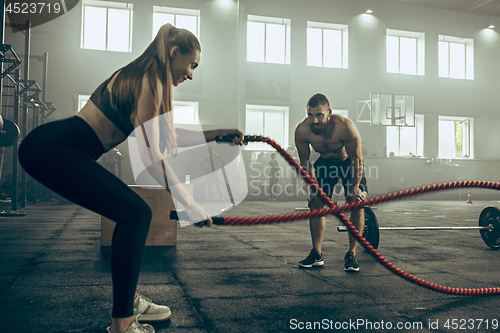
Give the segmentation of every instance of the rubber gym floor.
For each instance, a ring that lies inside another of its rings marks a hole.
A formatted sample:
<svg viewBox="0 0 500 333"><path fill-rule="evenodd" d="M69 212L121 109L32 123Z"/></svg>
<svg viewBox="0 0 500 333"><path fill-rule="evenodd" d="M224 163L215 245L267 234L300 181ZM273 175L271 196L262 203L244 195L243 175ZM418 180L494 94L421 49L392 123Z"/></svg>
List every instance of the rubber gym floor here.
<svg viewBox="0 0 500 333"><path fill-rule="evenodd" d="M311 244L307 220L263 226L215 226L211 228L179 227L176 247L148 247L145 252L138 291L158 303L169 305L172 311L172 320L152 324L158 332L328 332L441 332L500 331L500 296L459 296L440 293L412 284L390 272L377 262L362 248L358 249L359 273L345 273L343 260L347 247L347 235L336 231L339 219L329 216L323 246L325 268L311 270L299 269L297 263L309 253ZM100 216L70 203L43 202L20 209L26 216L0 217L0 332L103 332L110 323L111 303L110 249L100 247ZM500 252L486 246L477 230L429 231L381 231L379 252L399 268L422 279L444 286L460 288L487 288L500 286L499 269ZM400 200L377 205L375 212L381 226L477 226L480 212L487 206L500 206L499 201L475 201L471 204L454 201ZM295 207L305 207L305 202L245 201L224 216L255 216L296 212Z"/></svg>

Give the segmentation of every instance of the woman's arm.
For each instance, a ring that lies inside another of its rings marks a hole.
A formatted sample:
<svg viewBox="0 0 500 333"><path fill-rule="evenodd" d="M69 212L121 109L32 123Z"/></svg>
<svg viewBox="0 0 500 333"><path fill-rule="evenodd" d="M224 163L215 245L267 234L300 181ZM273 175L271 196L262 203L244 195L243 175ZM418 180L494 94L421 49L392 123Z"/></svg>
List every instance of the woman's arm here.
<svg viewBox="0 0 500 333"><path fill-rule="evenodd" d="M160 148L160 124L161 118L167 115L156 116L160 107L160 102L155 103L146 79L143 79L142 90L138 101L137 110L137 116L134 121L137 142L140 156L150 174L159 184L163 184L170 191L172 195L184 205L191 221L199 221L208 220L207 225L211 226L212 222L209 215L198 205L190 194L184 187L177 177L175 173L164 158ZM162 96L161 85L158 83L158 96Z"/></svg>
<svg viewBox="0 0 500 333"><path fill-rule="evenodd" d="M194 200L187 190L184 189L181 182L177 177L175 173L165 159L160 149L159 117L155 117L150 120L139 125L136 129L136 138L139 150L140 156L149 173L159 184L164 185L166 189L170 191L175 198L180 201L183 205L188 206L194 204Z"/></svg>

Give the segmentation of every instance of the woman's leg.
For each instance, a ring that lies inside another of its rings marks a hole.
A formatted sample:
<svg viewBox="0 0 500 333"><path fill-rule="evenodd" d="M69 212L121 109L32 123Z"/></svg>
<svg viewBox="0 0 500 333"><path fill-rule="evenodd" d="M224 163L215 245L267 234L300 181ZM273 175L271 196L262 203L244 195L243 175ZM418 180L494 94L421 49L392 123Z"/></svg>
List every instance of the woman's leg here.
<svg viewBox="0 0 500 333"><path fill-rule="evenodd" d="M153 212L144 200L118 178L100 165L85 150L78 147L81 142L60 144L62 138L57 138L53 131L59 130L57 126L48 127L41 129L37 128L22 143L19 150L19 159L23 167L31 176L50 189L69 200L83 207L106 217L116 222L112 243L113 308L112 318L124 318L133 316L133 301L140 270L146 240ZM86 144L93 138L83 137L79 139ZM82 135L88 135L85 131Z"/></svg>

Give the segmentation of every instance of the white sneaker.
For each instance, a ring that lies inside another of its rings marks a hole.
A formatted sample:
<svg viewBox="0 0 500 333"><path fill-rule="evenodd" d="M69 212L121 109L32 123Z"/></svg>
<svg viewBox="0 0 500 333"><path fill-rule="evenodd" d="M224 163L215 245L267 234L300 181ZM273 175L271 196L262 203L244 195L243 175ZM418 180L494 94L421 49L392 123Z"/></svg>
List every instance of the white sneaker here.
<svg viewBox="0 0 500 333"><path fill-rule="evenodd" d="M127 329L124 333L155 333L155 330L151 325L147 324L139 324L136 317L133 322ZM112 333L110 327L107 327L107 333Z"/></svg>
<svg viewBox="0 0 500 333"><path fill-rule="evenodd" d="M137 292L137 297L134 301L134 314L138 319L140 321L162 321L170 319L171 315L171 311L169 307L155 304L149 299L142 295Z"/></svg>

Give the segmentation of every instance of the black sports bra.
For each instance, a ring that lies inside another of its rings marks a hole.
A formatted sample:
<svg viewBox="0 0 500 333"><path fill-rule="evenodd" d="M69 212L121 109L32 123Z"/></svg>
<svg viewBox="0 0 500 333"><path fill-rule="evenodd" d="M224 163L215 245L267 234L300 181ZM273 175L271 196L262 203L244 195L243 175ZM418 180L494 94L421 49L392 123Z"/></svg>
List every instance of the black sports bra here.
<svg viewBox="0 0 500 333"><path fill-rule="evenodd" d="M107 86L107 81L105 81L94 91L90 98L92 102L96 105L113 124L125 134L128 136L134 131L134 127L130 119L123 116L120 111L112 107L111 102L111 98L109 90L106 85L104 88L105 83ZM99 93L103 90L102 95L99 102Z"/></svg>

